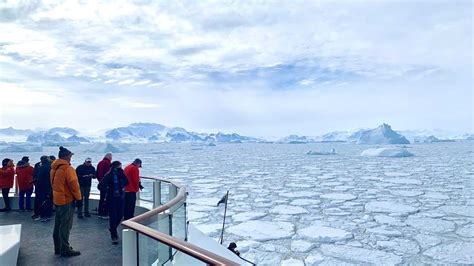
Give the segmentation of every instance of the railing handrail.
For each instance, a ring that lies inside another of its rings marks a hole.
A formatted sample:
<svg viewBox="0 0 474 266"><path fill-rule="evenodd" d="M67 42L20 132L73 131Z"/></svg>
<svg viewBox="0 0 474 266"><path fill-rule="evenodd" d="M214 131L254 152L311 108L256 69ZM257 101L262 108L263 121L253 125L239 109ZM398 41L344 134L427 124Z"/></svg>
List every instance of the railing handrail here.
<svg viewBox="0 0 474 266"><path fill-rule="evenodd" d="M151 228L133 221L129 220L122 222L122 224L131 229L147 236L153 239L184 253L210 265L240 265L230 260L213 253L188 242L181 240L169 235L162 233Z"/></svg>
<svg viewBox="0 0 474 266"><path fill-rule="evenodd" d="M163 182L170 184L179 189L175 197L168 202L156 208L128 220L122 222L122 225L141 234L145 235L155 240L173 248L198 260L210 265L229 265L233 266L239 264L195 245L172 236L158 231L139 223L139 222L164 212L170 209L182 201L186 199L186 188L180 184L174 181L157 177L141 177L139 178Z"/></svg>

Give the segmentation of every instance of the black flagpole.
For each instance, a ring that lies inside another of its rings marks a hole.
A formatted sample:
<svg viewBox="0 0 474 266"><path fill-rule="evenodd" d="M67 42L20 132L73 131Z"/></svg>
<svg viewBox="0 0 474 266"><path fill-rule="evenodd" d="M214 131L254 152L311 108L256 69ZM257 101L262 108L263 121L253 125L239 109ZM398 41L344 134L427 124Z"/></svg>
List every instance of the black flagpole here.
<svg viewBox="0 0 474 266"><path fill-rule="evenodd" d="M222 228L220 239L220 244L224 243L223 242L224 226L225 228L226 213L227 207L228 197L229 191L227 190L225 203L225 207L224 216Z"/></svg>

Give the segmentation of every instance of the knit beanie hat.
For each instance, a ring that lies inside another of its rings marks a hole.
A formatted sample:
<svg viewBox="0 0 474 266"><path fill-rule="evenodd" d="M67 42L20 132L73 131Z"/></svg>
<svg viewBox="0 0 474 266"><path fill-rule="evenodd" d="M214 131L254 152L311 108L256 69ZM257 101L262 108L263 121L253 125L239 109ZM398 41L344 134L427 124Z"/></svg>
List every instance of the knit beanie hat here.
<svg viewBox="0 0 474 266"><path fill-rule="evenodd" d="M66 148L65 148L62 146L60 146L59 149L58 157L61 159L63 159L72 154L74 154Z"/></svg>

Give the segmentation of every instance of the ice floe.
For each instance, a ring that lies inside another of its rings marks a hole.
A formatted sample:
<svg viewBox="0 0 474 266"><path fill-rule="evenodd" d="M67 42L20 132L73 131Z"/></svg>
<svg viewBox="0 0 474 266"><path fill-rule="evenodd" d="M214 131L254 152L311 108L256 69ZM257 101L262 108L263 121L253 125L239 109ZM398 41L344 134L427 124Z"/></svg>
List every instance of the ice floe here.
<svg viewBox="0 0 474 266"><path fill-rule="evenodd" d="M394 229L383 227L377 227L375 228L371 228L367 229L367 232L375 234L387 236L392 237L397 237L402 236L402 233L399 231Z"/></svg>
<svg viewBox="0 0 474 266"><path fill-rule="evenodd" d="M303 240L296 240L292 242L291 243L291 250L295 252L306 252L310 250L314 245L314 243Z"/></svg>
<svg viewBox="0 0 474 266"><path fill-rule="evenodd" d="M318 264L324 260L324 258L320 252L315 251L313 252L312 252L306 257L304 261L307 266L313 266L320 265Z"/></svg>
<svg viewBox="0 0 474 266"><path fill-rule="evenodd" d="M349 239L353 237L352 233L345 231L345 230L329 227L318 225L314 225L298 230L298 235L308 239L315 240L321 242L325 242L327 243L340 241Z"/></svg>
<svg viewBox="0 0 474 266"><path fill-rule="evenodd" d="M231 226L227 231L235 235L248 239L263 241L277 239L287 238L291 237L294 233L294 225L289 222L281 222L259 221L248 221L239 224L235 226Z"/></svg>
<svg viewBox="0 0 474 266"><path fill-rule="evenodd" d="M474 242L455 242L451 243L441 244L431 248L425 251L424 255L428 256L434 259L438 263L447 263L470 264L474 264Z"/></svg>
<svg viewBox="0 0 474 266"><path fill-rule="evenodd" d="M290 202L291 205L302 206L312 205L315 206L320 204L321 202L320 200L310 199L296 199Z"/></svg>
<svg viewBox="0 0 474 266"><path fill-rule="evenodd" d="M377 241L377 245L381 247L396 251L397 252L403 254L416 254L420 252L420 249L418 244L414 241L406 239L394 238L394 239L387 241Z"/></svg>
<svg viewBox="0 0 474 266"><path fill-rule="evenodd" d="M322 253L326 255L336 257L347 261L351 261L355 263L369 263L377 265L381 264L388 265L393 265L398 264L402 262L402 257L394 254L383 251L372 249L368 249L348 246L340 245L326 244L322 244L321 249Z"/></svg>
<svg viewBox="0 0 474 266"><path fill-rule="evenodd" d="M301 260L295 259L291 258L293 259L289 259L281 261L281 266L303 266L305 265L303 261Z"/></svg>
<svg viewBox="0 0 474 266"><path fill-rule="evenodd" d="M474 224L470 224L462 227L457 230L456 233L457 234L463 237L474 238Z"/></svg>
<svg viewBox="0 0 474 266"><path fill-rule="evenodd" d="M369 212L382 213L391 213L408 214L417 212L418 210L417 208L404 204L394 202L384 201L374 201L366 204L365 205L365 210Z"/></svg>
<svg viewBox="0 0 474 266"><path fill-rule="evenodd" d="M390 216L384 215L376 215L375 214L374 219L377 223L383 224L386 224L396 226L404 226L404 222L403 224L400 220Z"/></svg>
<svg viewBox="0 0 474 266"><path fill-rule="evenodd" d="M414 154L405 149L399 148L371 148L373 149L368 149L363 151L361 154L362 156L379 157L409 157L414 156Z"/></svg>
<svg viewBox="0 0 474 266"><path fill-rule="evenodd" d="M328 193L320 196L320 198L328 199L333 200L340 200L344 201L353 200L357 198L356 196L348 193Z"/></svg>
<svg viewBox="0 0 474 266"><path fill-rule="evenodd" d="M235 222L243 222L251 220L255 220L263 217L267 214L266 213L252 212L244 212L232 216L232 220Z"/></svg>
<svg viewBox="0 0 474 266"><path fill-rule="evenodd" d="M415 216L410 216L406 219L405 223L422 231L437 232L435 233L449 232L454 231L455 227L455 225L453 222L440 219L436 219L427 217Z"/></svg>
<svg viewBox="0 0 474 266"><path fill-rule="evenodd" d="M270 210L271 213L284 214L288 214L292 215L308 213L308 211L307 210L303 208L298 206L283 205L279 205L277 206L276 206Z"/></svg>

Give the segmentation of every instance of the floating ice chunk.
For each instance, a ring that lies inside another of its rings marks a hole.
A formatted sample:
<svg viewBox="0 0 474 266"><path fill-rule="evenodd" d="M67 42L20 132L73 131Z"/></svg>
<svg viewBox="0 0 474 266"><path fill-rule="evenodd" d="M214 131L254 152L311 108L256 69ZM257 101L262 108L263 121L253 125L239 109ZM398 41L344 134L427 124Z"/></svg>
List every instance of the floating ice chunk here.
<svg viewBox="0 0 474 266"><path fill-rule="evenodd" d="M465 216L474 217L474 207L470 206L463 206L451 205L447 205L439 208L441 210L446 213L454 214L462 216Z"/></svg>
<svg viewBox="0 0 474 266"><path fill-rule="evenodd" d="M415 242L411 240L406 239L394 238L393 240L387 241L377 241L377 245L381 247L390 249L403 254L416 254L420 252L420 250L419 245Z"/></svg>
<svg viewBox="0 0 474 266"><path fill-rule="evenodd" d="M364 150L361 154L362 156L381 157L409 157L414 156L414 154L405 149L399 148L377 148L375 149L370 149Z"/></svg>
<svg viewBox="0 0 474 266"><path fill-rule="evenodd" d="M341 229L334 228L318 225L314 225L298 230L298 235L303 237L321 242L327 242L327 243L340 241L349 239L353 237L352 233L346 231Z"/></svg>
<svg viewBox="0 0 474 266"><path fill-rule="evenodd" d="M188 203L192 204L208 206L216 206L220 199L218 198L209 197L207 198L194 198L188 199Z"/></svg>
<svg viewBox="0 0 474 266"><path fill-rule="evenodd" d="M277 194L282 197L293 198L303 197L307 198L314 197L318 195L318 193L310 191L297 191L293 192L282 192Z"/></svg>
<svg viewBox="0 0 474 266"><path fill-rule="evenodd" d="M353 200L357 198L356 196L348 193L327 193L329 194L324 194L320 196L321 198L335 200L342 200L344 201Z"/></svg>
<svg viewBox="0 0 474 266"><path fill-rule="evenodd" d="M459 236L465 237L474 238L474 224L470 224L465 226L461 228L459 228L456 232L456 234L461 235Z"/></svg>
<svg viewBox="0 0 474 266"><path fill-rule="evenodd" d="M409 216L406 220L405 222L406 224L418 229L422 231L436 232L438 233L449 232L454 231L455 227L455 225L453 222L440 219L435 219L426 217L416 216Z"/></svg>
<svg viewBox="0 0 474 266"><path fill-rule="evenodd" d="M418 242L423 249L424 249L435 246L441 243L441 241L439 238L432 236L423 234L419 234L414 237Z"/></svg>
<svg viewBox="0 0 474 266"><path fill-rule="evenodd" d="M311 150L306 153L306 155L335 155L336 153L335 149L333 149L329 152L325 151L315 151Z"/></svg>
<svg viewBox="0 0 474 266"><path fill-rule="evenodd" d="M305 265L303 261L301 260L295 259L291 258L293 259L289 259L281 261L281 266L303 266Z"/></svg>
<svg viewBox="0 0 474 266"><path fill-rule="evenodd" d="M440 200L449 200L450 198L450 197L444 194L436 192L435 192L424 193L423 197L431 199Z"/></svg>
<svg viewBox="0 0 474 266"><path fill-rule="evenodd" d="M374 218L376 222L382 224L386 224L396 226L404 226L404 224L397 219L393 217L385 215L375 215Z"/></svg>
<svg viewBox="0 0 474 266"><path fill-rule="evenodd" d="M390 191L390 193L397 196L410 197L415 197L423 194L423 192L422 191L412 190L398 190L394 191Z"/></svg>
<svg viewBox="0 0 474 266"><path fill-rule="evenodd" d="M311 252L305 259L305 264L308 266L313 266L320 265L318 264L324 260L324 257L319 252L315 251L316 252Z"/></svg>
<svg viewBox="0 0 474 266"><path fill-rule="evenodd" d="M366 204L365 205L365 210L369 212L384 213L394 213L407 214L414 213L418 211L418 209L408 205L393 202L385 201L374 201Z"/></svg>
<svg viewBox="0 0 474 266"><path fill-rule="evenodd" d="M207 235L209 235L211 236L216 234L221 231L222 227L222 224L194 224L195 227L200 231Z"/></svg>
<svg viewBox="0 0 474 266"><path fill-rule="evenodd" d="M297 252L306 252L310 250L314 245L315 244L307 241L301 240L296 240L292 242L291 243L291 250Z"/></svg>
<svg viewBox="0 0 474 266"><path fill-rule="evenodd" d="M367 229L367 232L379 235L389 236L396 237L400 236L403 234L399 231L394 229L387 229L383 227L377 227L375 228L371 228Z"/></svg>
<svg viewBox="0 0 474 266"><path fill-rule="evenodd" d="M383 179L383 181L396 184L409 184L422 185L423 182L419 180L415 179L401 178L391 178L387 179Z"/></svg>
<svg viewBox="0 0 474 266"><path fill-rule="evenodd" d="M322 202L320 200L310 199L295 199L289 204L293 205L302 206L313 205L318 205Z"/></svg>
<svg viewBox="0 0 474 266"><path fill-rule="evenodd" d="M248 248L253 248L257 247L261 245L261 243L256 241L250 240L245 240L243 241L239 241L236 243L239 251L242 252L246 252L250 249Z"/></svg>
<svg viewBox="0 0 474 266"><path fill-rule="evenodd" d="M443 244L439 245L431 248L424 252L423 254L432 258L438 263L446 263L469 264L474 264L474 242L453 242L455 243Z"/></svg>
<svg viewBox="0 0 474 266"><path fill-rule="evenodd" d="M232 220L235 222L242 222L251 220L255 220L263 217L267 214L264 213L250 212L246 212L244 213L240 213L232 216Z"/></svg>
<svg viewBox="0 0 474 266"><path fill-rule="evenodd" d="M381 262L385 265L393 265L401 263L402 259L401 257L390 253L378 250L368 249L348 246L342 245L324 244L320 246L323 254L339 258L345 260L349 261L353 261L357 263L364 263L362 264L370 263L378 266Z"/></svg>
<svg viewBox="0 0 474 266"><path fill-rule="evenodd" d="M188 212L188 219L191 220L195 220L207 217L210 215L208 214L203 212L199 212L190 210Z"/></svg>
<svg viewBox="0 0 474 266"><path fill-rule="evenodd" d="M412 175L410 173L402 172L385 172L384 174L385 176L394 177L404 177Z"/></svg>
<svg viewBox="0 0 474 266"><path fill-rule="evenodd" d="M228 231L233 234L244 238L263 241L270 240L287 238L291 237L294 233L294 224L287 222L281 222L259 221L248 221L229 228Z"/></svg>
<svg viewBox="0 0 474 266"><path fill-rule="evenodd" d="M279 205L277 206L276 206L270 210L271 213L284 214L290 214L292 215L297 214L301 214L308 213L308 211L307 210L303 208L298 206L283 205Z"/></svg>

